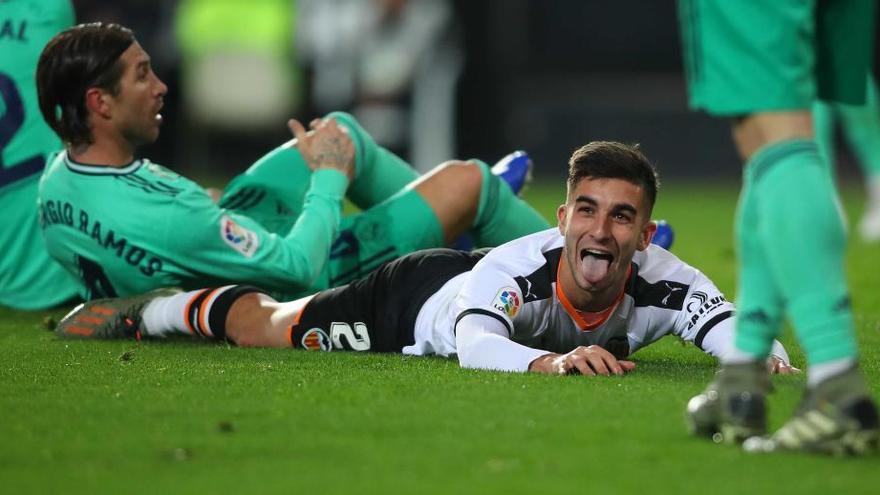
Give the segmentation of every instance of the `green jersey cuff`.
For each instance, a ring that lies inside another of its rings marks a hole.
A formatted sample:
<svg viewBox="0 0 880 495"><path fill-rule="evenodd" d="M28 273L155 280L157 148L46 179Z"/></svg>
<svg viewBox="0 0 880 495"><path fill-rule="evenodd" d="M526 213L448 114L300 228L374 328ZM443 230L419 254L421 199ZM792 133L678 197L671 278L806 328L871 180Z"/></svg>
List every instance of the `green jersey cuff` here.
<svg viewBox="0 0 880 495"><path fill-rule="evenodd" d="M326 196L337 198L341 200L344 196L349 182L347 176L343 173L337 170L331 169L322 169L314 172L311 179L312 183L310 191L316 193Z"/></svg>

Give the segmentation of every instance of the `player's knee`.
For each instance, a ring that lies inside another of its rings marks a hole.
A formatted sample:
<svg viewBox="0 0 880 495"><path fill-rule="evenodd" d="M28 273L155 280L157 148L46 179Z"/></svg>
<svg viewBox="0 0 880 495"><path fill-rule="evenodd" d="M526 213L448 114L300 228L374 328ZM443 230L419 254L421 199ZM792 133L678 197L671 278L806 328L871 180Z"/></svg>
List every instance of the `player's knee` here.
<svg viewBox="0 0 880 495"><path fill-rule="evenodd" d="M347 128L351 132L364 133L363 129L355 117L347 112L335 111L326 115L325 118L333 118L340 125Z"/></svg>
<svg viewBox="0 0 880 495"><path fill-rule="evenodd" d="M743 159L750 159L755 152L769 145L793 139L813 139L813 125L811 115L808 111L787 111L783 112L763 112L751 114L735 120L733 124L733 137L739 153Z"/></svg>
<svg viewBox="0 0 880 495"><path fill-rule="evenodd" d="M444 177L444 181L449 185L449 190L454 192L462 201L470 200L477 204L482 186L483 174L478 163L472 161L452 160L441 164L438 174Z"/></svg>
<svg viewBox="0 0 880 495"><path fill-rule="evenodd" d="M273 317L279 306L275 300L265 294L259 293L248 293L235 300L226 318L226 335L228 339L243 347L261 347L274 346L272 341L273 329Z"/></svg>

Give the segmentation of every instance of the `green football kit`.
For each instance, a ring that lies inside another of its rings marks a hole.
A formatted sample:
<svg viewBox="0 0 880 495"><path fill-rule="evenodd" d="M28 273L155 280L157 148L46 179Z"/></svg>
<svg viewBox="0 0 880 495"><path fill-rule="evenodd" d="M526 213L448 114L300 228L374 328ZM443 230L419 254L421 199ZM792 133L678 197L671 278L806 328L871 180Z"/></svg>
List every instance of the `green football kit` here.
<svg viewBox="0 0 880 495"><path fill-rule="evenodd" d="M270 152L230 183L217 205L199 185L147 160L139 160L120 168L80 164L70 159L66 152L58 153L49 164L40 184L40 221L50 253L81 281L84 298L131 295L162 287L175 286L190 289L227 282L248 283L264 288L287 300L346 283L365 275L383 263L415 250L443 245L444 231L430 206L415 189L404 186L417 176L405 162L380 146L347 114L330 114L348 129L355 145L355 177L350 187L344 174L335 170L310 171L296 148L290 142ZM549 227L544 219L510 190L484 163L478 163L483 174L483 189L474 228L475 240L482 245L493 245ZM348 186L348 196L364 211L342 218L341 207Z"/></svg>
<svg viewBox="0 0 880 495"><path fill-rule="evenodd" d="M736 349L755 358L766 357L783 318L790 318L811 366L850 361L857 355L853 320L843 262L847 238L838 197L815 139L787 139L768 144L747 158L736 219L739 280ZM716 115L737 117L769 112L792 111L809 112L817 99L858 105L864 101L867 75L872 55L876 5L874 0L776 0L770 1L680 0L679 8L691 106ZM809 242L804 242L804 232L809 232Z"/></svg>
<svg viewBox="0 0 880 495"><path fill-rule="evenodd" d="M0 305L23 309L38 309L56 305L75 296L77 292L75 281L47 254L37 221L37 184L49 154L62 148L61 142L41 117L37 99L35 72L38 58L46 42L54 35L74 22L73 8L68 0L10 0L0 2L0 113L0 206L5 218L0 230L0 243L3 247L3 254L0 258Z"/></svg>

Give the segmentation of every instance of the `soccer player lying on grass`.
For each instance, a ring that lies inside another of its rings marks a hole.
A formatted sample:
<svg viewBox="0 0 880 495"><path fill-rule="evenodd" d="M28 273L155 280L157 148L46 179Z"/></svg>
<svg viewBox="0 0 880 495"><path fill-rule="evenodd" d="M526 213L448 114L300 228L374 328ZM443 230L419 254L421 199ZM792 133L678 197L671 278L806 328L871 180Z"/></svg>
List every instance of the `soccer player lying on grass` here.
<svg viewBox="0 0 880 495"><path fill-rule="evenodd" d="M280 303L255 288L239 285L173 293L153 293L132 298L97 300L77 308L64 318L56 330L59 335L99 338L160 337L177 333L229 340L243 346L293 347L314 350L338 349L458 357L461 367L556 374L621 375L636 367L626 356L668 334L677 335L716 357L729 346L735 308L702 273L650 242L656 227L650 219L657 188L655 170L638 148L611 142L593 142L576 151L571 159L566 203L558 208L558 227L517 239L487 252L467 252L444 249L424 250L387 263L366 278L292 302ZM784 349L777 341L768 364L772 372L793 372Z"/></svg>
<svg viewBox="0 0 880 495"><path fill-rule="evenodd" d="M196 288L219 283L251 282L285 297L295 298L360 278L385 262L418 249L443 246L469 230L479 246L493 246L546 228L550 225L483 162L446 162L422 178L391 152L379 147L350 115L336 113L312 123L310 133L294 120L290 124L296 139L274 150L229 184L218 204L197 184L145 159L134 159L137 147L158 139L165 86L152 70L149 57L127 28L111 24L88 24L74 27L55 36L45 47L38 64L37 82L42 115L64 142L67 149L52 158L42 178L39 193L41 227L50 254L79 279L85 299L139 294L162 287ZM521 188L528 171L528 158L502 161L494 170ZM341 219L342 198L345 193L364 212Z"/></svg>

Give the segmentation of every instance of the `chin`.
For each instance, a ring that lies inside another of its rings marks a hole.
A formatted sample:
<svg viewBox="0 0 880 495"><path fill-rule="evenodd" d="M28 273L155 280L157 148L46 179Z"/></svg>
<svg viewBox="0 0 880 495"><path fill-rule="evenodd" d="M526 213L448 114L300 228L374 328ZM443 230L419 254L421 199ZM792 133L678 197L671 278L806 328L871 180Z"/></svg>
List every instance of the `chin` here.
<svg viewBox="0 0 880 495"><path fill-rule="evenodd" d="M157 141L159 137L160 132L157 126L153 131L142 137L142 144L146 145L151 144Z"/></svg>

